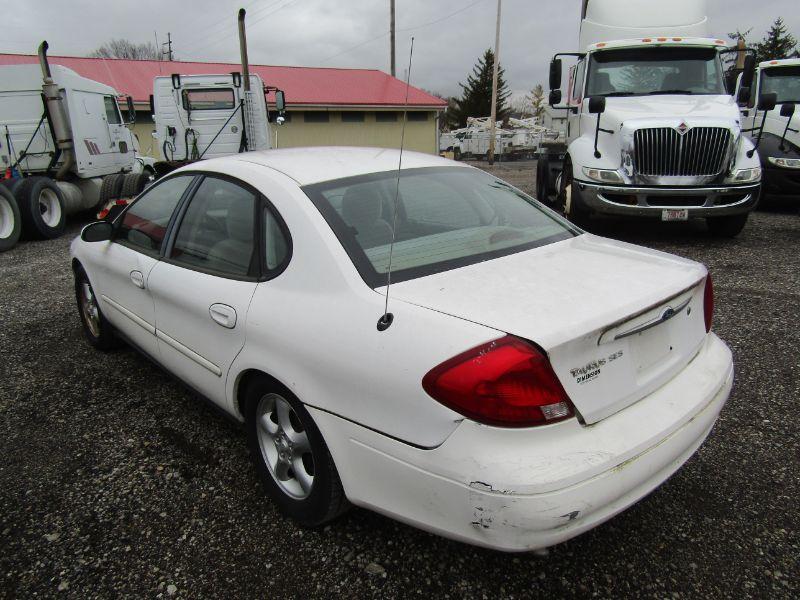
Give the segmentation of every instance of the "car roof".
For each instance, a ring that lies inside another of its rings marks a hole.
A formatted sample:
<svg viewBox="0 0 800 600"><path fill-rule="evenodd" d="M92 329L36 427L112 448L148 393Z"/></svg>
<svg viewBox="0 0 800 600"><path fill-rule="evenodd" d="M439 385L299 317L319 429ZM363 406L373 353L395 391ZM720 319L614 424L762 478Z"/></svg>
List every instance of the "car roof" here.
<svg viewBox="0 0 800 600"><path fill-rule="evenodd" d="M304 147L250 152L212 159L205 164L217 170L229 161L245 162L265 166L280 172L293 179L301 186L348 177L395 170L399 167L400 151L395 149L364 147ZM469 167L465 165L430 154L404 150L402 157L402 169L407 169L431 167Z"/></svg>

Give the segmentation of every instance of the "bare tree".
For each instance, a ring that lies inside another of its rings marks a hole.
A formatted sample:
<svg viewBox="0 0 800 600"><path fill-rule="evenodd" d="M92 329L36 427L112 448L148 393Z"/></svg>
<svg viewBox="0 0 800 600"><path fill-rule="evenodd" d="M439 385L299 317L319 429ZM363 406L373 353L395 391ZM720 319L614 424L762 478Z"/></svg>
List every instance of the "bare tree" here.
<svg viewBox="0 0 800 600"><path fill-rule="evenodd" d="M87 55L93 58L116 58L138 60L163 60L162 52L151 42L138 44L126 39L112 39Z"/></svg>

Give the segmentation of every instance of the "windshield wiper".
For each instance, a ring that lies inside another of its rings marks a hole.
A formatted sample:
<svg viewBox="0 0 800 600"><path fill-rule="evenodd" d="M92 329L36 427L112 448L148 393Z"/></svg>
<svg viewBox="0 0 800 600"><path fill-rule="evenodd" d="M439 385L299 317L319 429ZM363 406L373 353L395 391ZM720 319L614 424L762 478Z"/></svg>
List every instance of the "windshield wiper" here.
<svg viewBox="0 0 800 600"><path fill-rule="evenodd" d="M650 92L649 95L658 95L679 94L691 95L695 93L694 92L687 90L675 89L670 90L661 90Z"/></svg>
<svg viewBox="0 0 800 600"><path fill-rule="evenodd" d="M615 97L632 96L636 94L634 92L626 91L614 91L616 92L612 92L601 94L599 94L605 97Z"/></svg>

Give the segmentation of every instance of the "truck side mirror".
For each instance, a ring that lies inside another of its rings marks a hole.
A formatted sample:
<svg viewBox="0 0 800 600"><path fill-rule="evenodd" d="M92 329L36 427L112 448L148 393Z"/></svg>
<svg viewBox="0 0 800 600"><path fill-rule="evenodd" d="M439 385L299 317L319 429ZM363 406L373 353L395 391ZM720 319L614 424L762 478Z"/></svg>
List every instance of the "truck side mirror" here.
<svg viewBox="0 0 800 600"><path fill-rule="evenodd" d="M794 116L795 112L795 104L791 103L786 103L781 106L780 115L782 117L790 119Z"/></svg>
<svg viewBox="0 0 800 600"><path fill-rule="evenodd" d="M136 113L133 100L131 96L127 96L126 101L127 99L128 119L128 123L133 125L136 121Z"/></svg>
<svg viewBox="0 0 800 600"><path fill-rule="evenodd" d="M549 103L551 107L553 107L561 103L562 99L562 93L560 89L555 89L550 91L549 98Z"/></svg>
<svg viewBox="0 0 800 600"><path fill-rule="evenodd" d="M742 86L739 89L737 96L737 103L741 106L746 106L750 100L751 92L751 88Z"/></svg>
<svg viewBox="0 0 800 600"><path fill-rule="evenodd" d="M751 54L746 54L744 61L741 83L742 87L752 88L752 84L754 79L755 69L756 64L755 57Z"/></svg>
<svg viewBox="0 0 800 600"><path fill-rule="evenodd" d="M107 241L111 239L113 232L113 224L107 221L98 221L85 226L81 232L80 236L83 241L88 242L96 242Z"/></svg>
<svg viewBox="0 0 800 600"><path fill-rule="evenodd" d="M606 98L603 96L594 96L589 98L589 106L588 106L590 114L601 114L605 112L606 106Z"/></svg>
<svg viewBox="0 0 800 600"><path fill-rule="evenodd" d="M771 111L776 107L777 103L777 93L763 93L759 99L758 104L758 111Z"/></svg>
<svg viewBox="0 0 800 600"><path fill-rule="evenodd" d="M561 59L554 58L550 63L549 82L551 90L557 90L561 88L562 78L562 63Z"/></svg>
<svg viewBox="0 0 800 600"><path fill-rule="evenodd" d="M285 100L285 93L281 90L276 90L275 94L275 98L276 110L280 113L285 112L286 105Z"/></svg>

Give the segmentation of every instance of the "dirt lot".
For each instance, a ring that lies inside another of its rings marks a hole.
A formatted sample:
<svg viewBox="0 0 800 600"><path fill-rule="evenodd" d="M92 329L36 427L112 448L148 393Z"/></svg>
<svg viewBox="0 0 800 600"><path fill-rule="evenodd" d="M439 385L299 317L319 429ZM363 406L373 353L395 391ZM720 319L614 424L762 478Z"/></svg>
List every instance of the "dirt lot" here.
<svg viewBox="0 0 800 600"><path fill-rule="evenodd" d="M598 232L704 261L714 274L717 293L716 330L733 348L737 367L735 390L707 444L671 480L637 505L597 529L553 549L548 557L500 554L447 541L358 508L321 531L307 531L282 518L263 495L247 459L243 432L195 399L173 379L127 348L107 355L94 352L82 338L72 292L67 245L81 225L73 221L66 236L56 241L23 243L0 258L0 597L408 597L653 597L726 597L795 598L800 596L800 507L800 443L796 421L800 396L800 251L800 216L795 212L758 212L737 240L710 239L703 225L663 226L659 223L611 222L598 226ZM530 190L533 183L532 163L497 166L497 174Z"/></svg>

